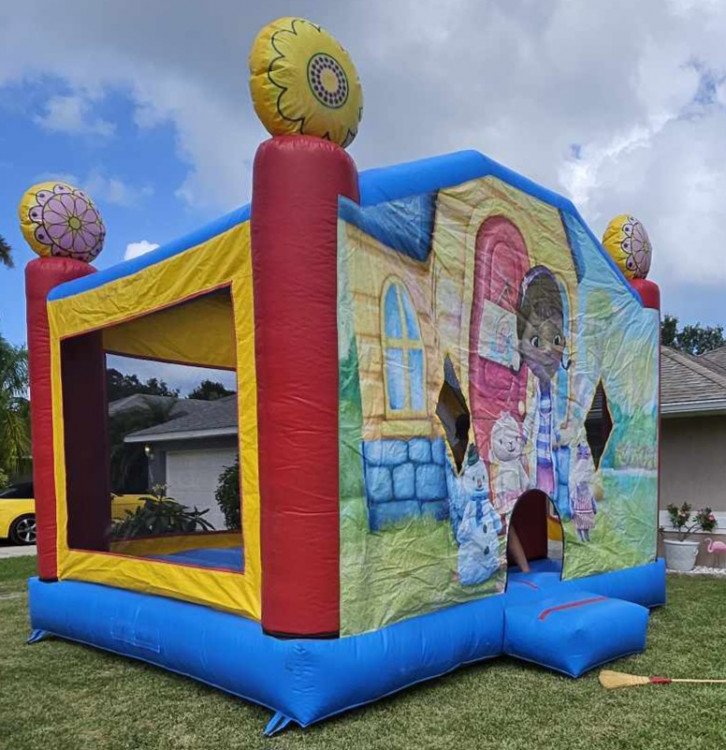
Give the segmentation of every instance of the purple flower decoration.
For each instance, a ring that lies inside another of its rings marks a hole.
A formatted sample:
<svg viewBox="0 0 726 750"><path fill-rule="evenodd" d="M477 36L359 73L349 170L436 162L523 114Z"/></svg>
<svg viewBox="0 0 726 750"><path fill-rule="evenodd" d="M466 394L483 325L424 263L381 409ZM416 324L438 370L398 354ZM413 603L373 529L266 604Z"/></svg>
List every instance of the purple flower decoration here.
<svg viewBox="0 0 726 750"><path fill-rule="evenodd" d="M623 226L624 238L621 243L621 247L626 258L626 268L632 273L634 278L646 278L650 269L652 250L648 235L642 223L634 217L629 216L627 221Z"/></svg>
<svg viewBox="0 0 726 750"><path fill-rule="evenodd" d="M90 198L82 191L66 184L58 183L50 189L42 189L35 193L35 200L28 212L29 219L35 227L34 238L41 245L48 248L48 255L67 257L89 262L101 252L105 236L105 227L101 218Z"/></svg>

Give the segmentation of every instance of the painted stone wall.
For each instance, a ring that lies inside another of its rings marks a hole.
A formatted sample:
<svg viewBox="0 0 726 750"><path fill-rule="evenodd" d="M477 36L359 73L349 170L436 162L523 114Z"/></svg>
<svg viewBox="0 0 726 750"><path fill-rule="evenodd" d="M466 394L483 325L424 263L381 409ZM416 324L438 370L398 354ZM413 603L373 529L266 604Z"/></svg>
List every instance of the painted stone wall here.
<svg viewBox="0 0 726 750"><path fill-rule="evenodd" d="M448 518L448 508L447 469L450 473L443 439L414 438L410 440L392 439L363 442L363 450L366 491L371 530L376 531L409 518L430 516L440 521Z"/></svg>

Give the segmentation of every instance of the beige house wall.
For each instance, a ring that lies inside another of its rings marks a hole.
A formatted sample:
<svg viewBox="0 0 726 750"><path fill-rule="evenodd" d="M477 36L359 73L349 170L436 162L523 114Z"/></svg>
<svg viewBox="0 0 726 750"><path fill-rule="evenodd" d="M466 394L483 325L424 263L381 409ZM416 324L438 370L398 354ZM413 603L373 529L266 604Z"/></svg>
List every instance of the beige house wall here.
<svg viewBox="0 0 726 750"><path fill-rule="evenodd" d="M661 447L660 508L665 509L669 503L682 504L685 500L695 507L710 506L714 511L726 512L726 415L720 416L663 419L661 423Z"/></svg>
<svg viewBox="0 0 726 750"><path fill-rule="evenodd" d="M660 508L663 512L670 503L678 505L688 501L694 508L710 506L719 519L719 525L711 535L722 538L726 533L726 415L697 417L668 418L661 421ZM720 562L706 552L703 542L696 565L718 566ZM706 534L699 534L694 539L704 539ZM661 511L661 525L665 522ZM663 554L662 543L658 553ZM675 536L666 533L667 537Z"/></svg>

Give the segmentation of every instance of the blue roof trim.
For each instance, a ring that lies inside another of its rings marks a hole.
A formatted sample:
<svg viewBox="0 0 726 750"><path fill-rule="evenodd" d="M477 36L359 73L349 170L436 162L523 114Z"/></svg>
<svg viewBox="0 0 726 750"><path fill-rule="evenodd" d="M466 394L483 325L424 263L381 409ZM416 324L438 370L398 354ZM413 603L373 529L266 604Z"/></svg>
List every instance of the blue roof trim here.
<svg viewBox="0 0 726 750"><path fill-rule="evenodd" d="M543 187L474 150L467 150L387 167L367 170L360 174L359 182L362 212L348 215L362 217L366 216L365 208L387 201L394 201L419 193L429 193L488 176L497 178L528 195L551 205L559 210L561 214L570 216L586 233L637 302L642 305L642 299L620 270L569 199ZM354 220L352 223L367 231L387 245L410 255L400 244L396 244L396 235L389 232L387 240L369 230ZM578 260L573 254L578 279L583 269L578 267ZM344 205L351 202L341 198L340 211L347 210ZM370 221L373 215L369 214L366 218ZM341 218L347 219L341 212ZM385 231L379 228L381 235Z"/></svg>
<svg viewBox="0 0 726 750"><path fill-rule="evenodd" d="M583 252L579 242L576 242L573 236L573 229L570 224L571 219L573 215L571 213L559 210L560 218L564 228L567 242L571 252L577 280L578 284L581 283L585 275L586 265Z"/></svg>
<svg viewBox="0 0 726 750"><path fill-rule="evenodd" d="M643 302L639 293L632 285L599 240L590 229L577 210L573 207L570 212L561 212L567 240L573 254L577 271L577 255L579 255L584 268L584 259L577 234L577 229L581 230L594 245L626 289L642 307ZM578 271L578 283L581 281ZM573 231L572 223L576 225Z"/></svg>
<svg viewBox="0 0 726 750"><path fill-rule="evenodd" d="M117 264L84 277L61 284L53 289L48 296L49 300L63 299L101 286L107 283L126 277L183 252L227 231L232 228L249 220L251 215L251 206L247 204L185 236L170 242L146 254Z"/></svg>
<svg viewBox="0 0 726 750"><path fill-rule="evenodd" d="M340 203L341 209L368 226L360 226L384 243L414 258L424 259L427 254L433 220L433 212L430 220L429 239L424 241L424 228L428 219L426 203L436 191L488 176L496 177L509 185L574 217L610 264L637 301L642 304L640 296L633 288L583 220L570 200L541 186L474 150L467 150L391 166L364 170L359 176L361 208L355 207L343 198ZM48 299L55 300L81 293L135 273L187 250L250 219L252 207L248 204L198 230L142 256L126 261L85 277L61 284L50 292ZM379 212L364 210L382 203L401 201L396 210L413 211L416 199L422 201L425 219L412 237L404 238L401 221L393 222L389 220L395 211L382 207ZM420 255L425 244L426 254Z"/></svg>
<svg viewBox="0 0 726 750"><path fill-rule="evenodd" d="M423 261L429 256L434 223L436 192L430 192L369 206L362 206L344 197L339 198L339 217L362 230L382 243L416 260Z"/></svg>
<svg viewBox="0 0 726 750"><path fill-rule="evenodd" d="M366 206L447 188L472 180L488 176L493 176L532 196L563 210L575 211L573 204L566 198L537 184L474 150L467 150L386 167L367 170L361 173L359 178L361 205Z"/></svg>

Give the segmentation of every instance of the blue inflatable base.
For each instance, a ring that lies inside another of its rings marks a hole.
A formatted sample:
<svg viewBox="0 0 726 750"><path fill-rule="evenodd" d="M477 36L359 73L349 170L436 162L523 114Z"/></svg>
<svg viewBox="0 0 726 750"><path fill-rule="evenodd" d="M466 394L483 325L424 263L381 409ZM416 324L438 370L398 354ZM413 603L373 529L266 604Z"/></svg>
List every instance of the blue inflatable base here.
<svg viewBox="0 0 726 750"><path fill-rule="evenodd" d="M507 592L406 620L372 632L333 640L279 639L264 634L259 624L238 616L181 601L87 583L71 581L44 583L33 577L28 584L33 642L52 635L135 658L197 680L276 711L266 730L270 735L293 721L303 726L378 699L419 682L445 674L462 665L509 653L575 676L607 660L644 648L647 609L665 602L665 570L662 560L645 566L561 583L557 570L540 563L529 575L511 572ZM621 623L613 629L613 618Z"/></svg>

